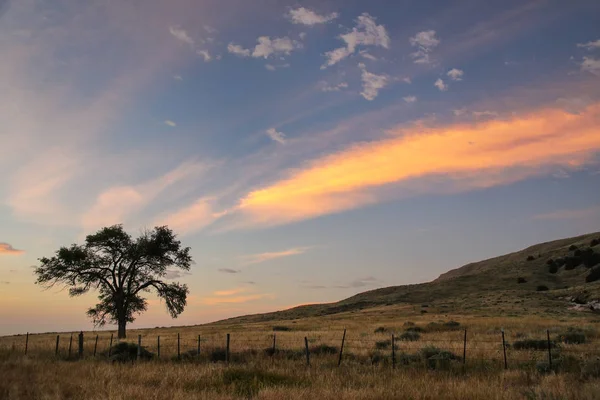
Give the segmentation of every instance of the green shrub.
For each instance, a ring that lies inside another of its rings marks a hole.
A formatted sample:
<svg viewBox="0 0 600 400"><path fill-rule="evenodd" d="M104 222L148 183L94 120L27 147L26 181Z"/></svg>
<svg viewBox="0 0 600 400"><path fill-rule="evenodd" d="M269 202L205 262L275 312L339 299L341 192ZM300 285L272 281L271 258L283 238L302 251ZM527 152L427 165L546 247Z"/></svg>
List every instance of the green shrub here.
<svg viewBox="0 0 600 400"><path fill-rule="evenodd" d="M431 346L428 346L421 349L419 353L421 358L425 363L428 368L435 369L445 369L449 367L451 361L455 360L459 360L460 358L451 352L444 350Z"/></svg>
<svg viewBox="0 0 600 400"><path fill-rule="evenodd" d="M419 362L421 361L421 358L419 354L410 354L402 352L396 355L396 359L399 364L406 365Z"/></svg>
<svg viewBox="0 0 600 400"><path fill-rule="evenodd" d="M522 277L518 277L517 279L517 283L519 284L526 283L527 281L526 279Z"/></svg>
<svg viewBox="0 0 600 400"><path fill-rule="evenodd" d="M578 249L579 248L575 245L571 245L568 249L570 251L574 251Z"/></svg>
<svg viewBox="0 0 600 400"><path fill-rule="evenodd" d="M301 385L301 381L289 376L277 373L267 371L255 368L251 369L235 368L231 368L223 371L222 379L224 384L231 387L236 396L247 398L255 397L259 394L260 390L267 387L296 386Z"/></svg>
<svg viewBox="0 0 600 400"><path fill-rule="evenodd" d="M216 348L209 352L209 360L212 362L226 361L226 357L227 353L225 348Z"/></svg>
<svg viewBox="0 0 600 400"><path fill-rule="evenodd" d="M403 327L407 328L408 327L414 327L416 324L414 322L408 321L403 324Z"/></svg>
<svg viewBox="0 0 600 400"><path fill-rule="evenodd" d="M420 339L420 335L418 332L412 331L406 331L400 335L399 339L403 341L417 341Z"/></svg>
<svg viewBox="0 0 600 400"><path fill-rule="evenodd" d="M591 268L599 264L600 264L600 255L599 253L595 253L593 249L589 248L581 252L580 258L582 262L585 267L590 268Z"/></svg>
<svg viewBox="0 0 600 400"><path fill-rule="evenodd" d="M598 245L599 243L600 245L600 239L596 238L594 240L593 238L591 242L590 243L590 247L594 247Z"/></svg>
<svg viewBox="0 0 600 400"><path fill-rule="evenodd" d="M515 341L511 346L516 350L548 350L548 341L546 340L526 339L524 340ZM550 344L550 348L556 348L557 346L555 342L551 341Z"/></svg>
<svg viewBox="0 0 600 400"><path fill-rule="evenodd" d="M111 356L110 359L114 362L122 362L133 361L138 359L138 345L134 343L124 342L120 342L113 346L110 352ZM140 359L144 360L148 360L154 358L154 354L149 351L144 347L141 347Z"/></svg>
<svg viewBox="0 0 600 400"><path fill-rule="evenodd" d="M337 347L328 345L326 344L319 344L321 345L314 346L310 349L310 353L312 354L319 355L327 355L336 354L340 351Z"/></svg>
<svg viewBox="0 0 600 400"><path fill-rule="evenodd" d="M570 328L567 332L563 333L558 336L558 341L567 344L583 344L586 342L586 338L585 334L582 330Z"/></svg>
<svg viewBox="0 0 600 400"><path fill-rule="evenodd" d="M384 327L379 327L374 330L374 333L383 333L387 332L387 329Z"/></svg>
<svg viewBox="0 0 600 400"><path fill-rule="evenodd" d="M535 257L533 255L529 255L528 257L527 255L526 261L531 261L535 260Z"/></svg>
<svg viewBox="0 0 600 400"><path fill-rule="evenodd" d="M536 287L536 291L547 291L550 289L547 286L543 285L539 285Z"/></svg>
<svg viewBox="0 0 600 400"><path fill-rule="evenodd" d="M457 329L460 327L460 323L456 321L449 321L444 323L444 326L448 328Z"/></svg>
<svg viewBox="0 0 600 400"><path fill-rule="evenodd" d="M282 326L278 325L279 326L273 326L273 331L284 331L282 332L292 331L292 328L286 326Z"/></svg>
<svg viewBox="0 0 600 400"><path fill-rule="evenodd" d="M572 270L574 269L581 264L581 258L576 256L568 256L564 258L565 265L564 263L564 266L565 270Z"/></svg>
<svg viewBox="0 0 600 400"><path fill-rule="evenodd" d="M369 356L370 360L373 365L380 364L388 364L389 362L389 356L385 355L378 351L374 351L369 354Z"/></svg>
<svg viewBox="0 0 600 400"><path fill-rule="evenodd" d="M589 359L584 362L581 373L582 378L587 379L595 379L600 378L600 358L592 358L594 359Z"/></svg>
<svg viewBox="0 0 600 400"><path fill-rule="evenodd" d="M596 281L600 279L600 267L593 267L590 272L586 277L586 282L592 282Z"/></svg>
<svg viewBox="0 0 600 400"><path fill-rule="evenodd" d="M424 332L424 329L422 327L416 326L411 326L406 329L406 332L415 332L420 333Z"/></svg>

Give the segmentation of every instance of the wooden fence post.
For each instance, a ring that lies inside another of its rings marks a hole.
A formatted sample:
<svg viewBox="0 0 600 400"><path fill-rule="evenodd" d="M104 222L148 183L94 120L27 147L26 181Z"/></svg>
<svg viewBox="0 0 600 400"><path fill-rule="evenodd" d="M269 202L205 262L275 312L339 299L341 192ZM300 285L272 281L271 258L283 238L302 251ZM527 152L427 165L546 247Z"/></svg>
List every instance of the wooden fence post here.
<svg viewBox="0 0 600 400"><path fill-rule="evenodd" d="M344 346L346 333L346 329L344 329L343 337L342 339L339 356L338 363L338 368L341 364L342 358Z"/></svg>
<svg viewBox="0 0 600 400"><path fill-rule="evenodd" d="M503 347L504 363L504 368L507 369L508 369L507 361L506 350L505 336L504 329L502 329L502 343Z"/></svg>
<svg viewBox="0 0 600 400"><path fill-rule="evenodd" d="M392 356L392 366L394 370L396 365L395 348L395 337L393 333L391 338Z"/></svg>
<svg viewBox="0 0 600 400"><path fill-rule="evenodd" d="M71 356L72 344L73 338L73 334L71 333L70 337L68 353L68 358L72 357Z"/></svg>
<svg viewBox="0 0 600 400"><path fill-rule="evenodd" d="M81 358L82 358L83 354L84 340L84 335L82 330L78 336L78 357Z"/></svg>
<svg viewBox="0 0 600 400"><path fill-rule="evenodd" d="M28 349L29 333L28 331L26 334L25 351L25 355L27 355Z"/></svg>
<svg viewBox="0 0 600 400"><path fill-rule="evenodd" d="M467 338L467 329L465 329L464 333L464 337L463 354L463 366L466 362L466 356Z"/></svg>
<svg viewBox="0 0 600 400"><path fill-rule="evenodd" d="M95 342L93 356L94 357L96 357L98 341L99 337L98 333L95 340Z"/></svg>
<svg viewBox="0 0 600 400"><path fill-rule="evenodd" d="M112 352L113 335L113 333L111 333L109 348L109 352L108 355L110 359Z"/></svg>
<svg viewBox="0 0 600 400"><path fill-rule="evenodd" d="M142 336L140 333L138 336L137 357L136 357L138 360L141 359L142 349Z"/></svg>
<svg viewBox="0 0 600 400"><path fill-rule="evenodd" d="M226 342L226 363L229 364L230 358L230 335L231 334L227 333Z"/></svg>
<svg viewBox="0 0 600 400"><path fill-rule="evenodd" d="M200 356L201 348L201 337L202 336L198 335L197 350L197 356Z"/></svg>
<svg viewBox="0 0 600 400"><path fill-rule="evenodd" d="M272 358L274 361L274 357L276 352L276 335L274 332L273 337L273 341L272 354Z"/></svg>
<svg viewBox="0 0 600 400"><path fill-rule="evenodd" d="M56 340L55 352L55 356L58 356L59 347L60 335L57 335Z"/></svg>
<svg viewBox="0 0 600 400"><path fill-rule="evenodd" d="M157 338L157 357L160 358L160 335L158 335Z"/></svg>
<svg viewBox="0 0 600 400"><path fill-rule="evenodd" d="M548 329L547 332L547 339L548 353L548 357L550 369L552 366L552 360L551 347L550 334Z"/></svg>
<svg viewBox="0 0 600 400"><path fill-rule="evenodd" d="M307 337L304 338L305 346L306 358L307 366L310 366L310 354L309 352L308 341Z"/></svg>
<svg viewBox="0 0 600 400"><path fill-rule="evenodd" d="M180 346L180 335L178 332L177 337L177 354L178 360L181 359Z"/></svg>

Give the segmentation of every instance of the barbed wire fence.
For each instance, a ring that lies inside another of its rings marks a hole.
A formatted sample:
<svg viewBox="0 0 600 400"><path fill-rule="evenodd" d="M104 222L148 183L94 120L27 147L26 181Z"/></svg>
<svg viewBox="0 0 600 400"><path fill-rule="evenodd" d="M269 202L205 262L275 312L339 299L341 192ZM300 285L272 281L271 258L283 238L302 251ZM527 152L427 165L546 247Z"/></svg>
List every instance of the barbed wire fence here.
<svg viewBox="0 0 600 400"><path fill-rule="evenodd" d="M309 366L317 363L340 367L346 363L358 363L387 366L394 369L420 362L433 367L445 363L461 364L465 367L483 362L505 369L545 363L551 368L566 355L582 358L600 356L595 343L587 342L585 346L558 343L551 338L549 329L532 341L534 347L516 346L520 341L509 342L503 330L494 337L473 339L467 329L436 333L445 338L434 338L398 335L394 333L371 335L344 330L335 332L250 332L222 333L214 332L194 334L167 333L162 335L142 334L123 340L117 339L114 333L79 333L57 334L54 340L48 340L49 334L29 334L5 338L0 346L5 351L30 357L49 357L59 360L97 359L115 361L115 351L120 343L128 343L127 347L136 349L133 359L140 361L148 359L175 361L216 362L240 364L260 359L270 359L272 363L290 361Z"/></svg>

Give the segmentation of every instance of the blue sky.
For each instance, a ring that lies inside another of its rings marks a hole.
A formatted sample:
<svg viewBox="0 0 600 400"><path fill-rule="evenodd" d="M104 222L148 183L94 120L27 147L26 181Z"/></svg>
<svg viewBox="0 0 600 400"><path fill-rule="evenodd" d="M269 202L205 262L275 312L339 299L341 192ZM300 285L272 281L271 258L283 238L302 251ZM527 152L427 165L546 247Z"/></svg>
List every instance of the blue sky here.
<svg viewBox="0 0 600 400"><path fill-rule="evenodd" d="M490 2L468 1L210 1L84 2L0 1L0 110L0 317L5 322L0 333L90 328L84 311L95 302L92 295L74 301L64 292L44 291L34 283L31 266L63 245L82 241L85 235L109 224L122 223L134 234L145 227L168 224L191 249L196 263L190 275L172 277L190 285L189 307L173 322L155 298L136 326L190 324L315 302L335 301L371 288L426 281L462 264L520 249L532 243L599 230L600 217L600 30L597 23L599 2L519 1Z"/></svg>

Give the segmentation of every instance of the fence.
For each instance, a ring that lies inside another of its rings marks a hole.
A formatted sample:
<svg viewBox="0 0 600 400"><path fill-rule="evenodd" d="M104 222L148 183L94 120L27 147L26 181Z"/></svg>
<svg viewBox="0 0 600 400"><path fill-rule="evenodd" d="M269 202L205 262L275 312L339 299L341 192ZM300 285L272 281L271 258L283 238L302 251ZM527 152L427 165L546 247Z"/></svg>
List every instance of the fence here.
<svg viewBox="0 0 600 400"><path fill-rule="evenodd" d="M213 332L182 336L178 332L152 336L145 334L125 341L137 345L137 357L142 358L151 352L153 358L161 360L191 360L212 362L241 363L260 358L269 358L273 362L286 360L308 365L316 363L341 366L345 362L354 362L385 365L393 368L421 361L430 364L450 362L465 365L484 362L505 369L544 362L551 368L558 361L557 357L568 355L581 358L600 355L595 344L588 342L583 346L576 344L562 344L552 340L549 330L535 340L509 342L504 330L493 336L472 338L467 330L456 330L437 335L443 338L414 335L379 334L375 335L355 334L345 330L338 332L266 332L223 334ZM53 357L57 359L81 359L86 358L111 359L114 346L120 342L114 333L81 333L57 335L51 341L49 335L26 335L13 337L13 342L7 347L4 340L4 350L11 353L24 354L31 357L40 356Z"/></svg>

